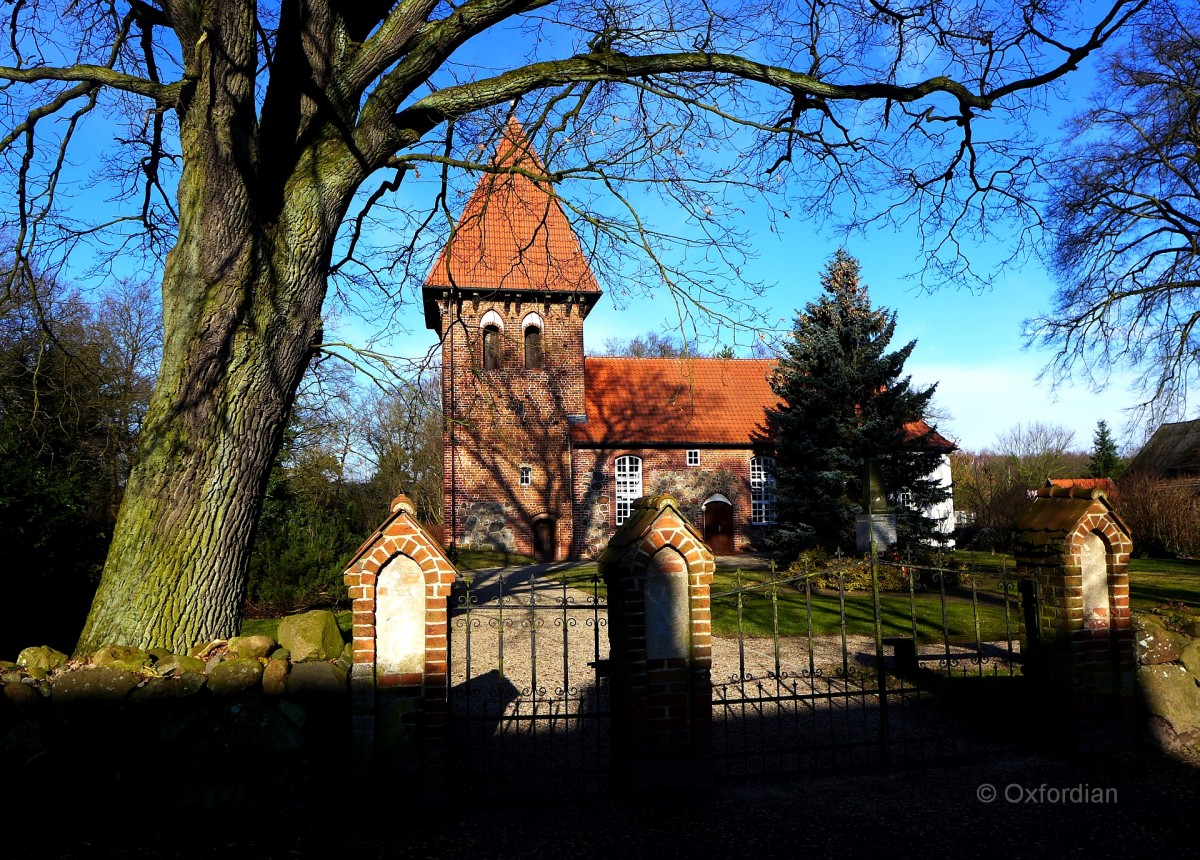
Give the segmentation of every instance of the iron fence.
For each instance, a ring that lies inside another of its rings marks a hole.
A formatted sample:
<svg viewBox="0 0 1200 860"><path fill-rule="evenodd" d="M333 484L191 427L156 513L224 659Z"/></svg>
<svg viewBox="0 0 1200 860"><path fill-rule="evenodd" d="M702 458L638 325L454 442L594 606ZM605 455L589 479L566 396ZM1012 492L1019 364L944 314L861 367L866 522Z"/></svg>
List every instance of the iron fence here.
<svg viewBox="0 0 1200 860"><path fill-rule="evenodd" d="M602 794L608 790L610 746L610 694L604 670L608 651L607 608L595 576L577 588L561 582L518 575L476 576L450 601L450 684L448 720L452 780L475 795L482 790L492 797L513 799L540 796Z"/></svg>
<svg viewBox="0 0 1200 860"><path fill-rule="evenodd" d="M872 577L869 560L841 560L823 571L760 575L737 573L731 587L713 589L714 651L713 679L714 758L718 775L730 778L782 775L813 770L875 768L963 758L1015 748L1020 741L1018 714L1023 688L1020 660L1018 589L1012 571L875 561ZM855 580L869 588L850 589ZM868 587L882 581L884 589Z"/></svg>

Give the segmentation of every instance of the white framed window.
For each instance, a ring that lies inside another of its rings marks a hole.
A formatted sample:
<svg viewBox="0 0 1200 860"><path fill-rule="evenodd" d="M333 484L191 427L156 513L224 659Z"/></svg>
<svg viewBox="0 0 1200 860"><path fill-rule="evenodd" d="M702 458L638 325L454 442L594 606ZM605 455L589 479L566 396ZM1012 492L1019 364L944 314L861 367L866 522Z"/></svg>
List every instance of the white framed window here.
<svg viewBox="0 0 1200 860"><path fill-rule="evenodd" d="M776 520L776 495L775 462L773 458L765 457L754 457L750 462L751 518L751 523L758 525L773 524Z"/></svg>
<svg viewBox="0 0 1200 860"><path fill-rule="evenodd" d="M898 494L897 501L899 506L906 509L914 509L912 494L909 489L903 489Z"/></svg>
<svg viewBox="0 0 1200 860"><path fill-rule="evenodd" d="M625 456L615 459L615 522L619 527L630 515L633 502L642 496L642 464L640 458L633 456Z"/></svg>
<svg viewBox="0 0 1200 860"><path fill-rule="evenodd" d="M688 449L686 452L686 465L690 467L700 466L700 453L699 449Z"/></svg>
<svg viewBox="0 0 1200 860"><path fill-rule="evenodd" d="M532 466L524 465L519 466L519 482L520 486L530 486L532 482Z"/></svg>

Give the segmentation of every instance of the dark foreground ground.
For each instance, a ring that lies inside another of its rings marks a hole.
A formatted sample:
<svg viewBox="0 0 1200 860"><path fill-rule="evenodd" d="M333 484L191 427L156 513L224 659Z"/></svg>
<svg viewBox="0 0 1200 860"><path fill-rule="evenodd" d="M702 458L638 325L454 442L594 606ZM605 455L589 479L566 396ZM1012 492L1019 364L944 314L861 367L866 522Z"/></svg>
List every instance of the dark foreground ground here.
<svg viewBox="0 0 1200 860"><path fill-rule="evenodd" d="M770 785L724 786L682 805L621 804L607 801L513 804L514 798L458 797L437 816L419 813L416 794L378 793L346 783L331 793L322 811L296 815L265 799L238 812L190 813L163 804L173 786L130 786L124 814L90 818L87 784L63 786L60 795L26 798L22 806L5 805L0 855L9 858L235 858L249 860L320 858L364 860L403 858L732 858L866 856L941 858L1032 857L1153 858L1195 856L1200 842L1200 770L1146 753L1067 759L1031 756L887 773L821 776Z"/></svg>

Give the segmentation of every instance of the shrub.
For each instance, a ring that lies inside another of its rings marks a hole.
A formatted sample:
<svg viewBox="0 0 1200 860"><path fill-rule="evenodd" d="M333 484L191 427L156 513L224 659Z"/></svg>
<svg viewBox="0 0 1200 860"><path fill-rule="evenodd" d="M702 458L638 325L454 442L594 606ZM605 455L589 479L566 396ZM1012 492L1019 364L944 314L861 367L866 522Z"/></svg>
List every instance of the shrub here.
<svg viewBox="0 0 1200 860"><path fill-rule="evenodd" d="M1148 475L1134 473L1123 476L1115 506L1118 513L1129 527L1137 555L1145 556L1170 557L1194 557L1200 555L1200 510L1194 488L1183 483L1160 480Z"/></svg>

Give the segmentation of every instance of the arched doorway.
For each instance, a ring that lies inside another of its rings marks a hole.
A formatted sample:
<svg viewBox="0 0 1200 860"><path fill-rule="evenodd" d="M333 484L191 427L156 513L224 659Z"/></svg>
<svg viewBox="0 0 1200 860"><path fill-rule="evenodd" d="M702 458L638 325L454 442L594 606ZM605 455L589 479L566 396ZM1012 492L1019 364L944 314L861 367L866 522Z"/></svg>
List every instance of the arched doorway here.
<svg viewBox="0 0 1200 860"><path fill-rule="evenodd" d="M554 561L556 557L556 520L546 517L534 521L532 525L533 547L534 556L540 561Z"/></svg>
<svg viewBox="0 0 1200 860"><path fill-rule="evenodd" d="M716 493L703 504L703 538L714 554L730 554L734 552L734 537L733 508L727 497Z"/></svg>

